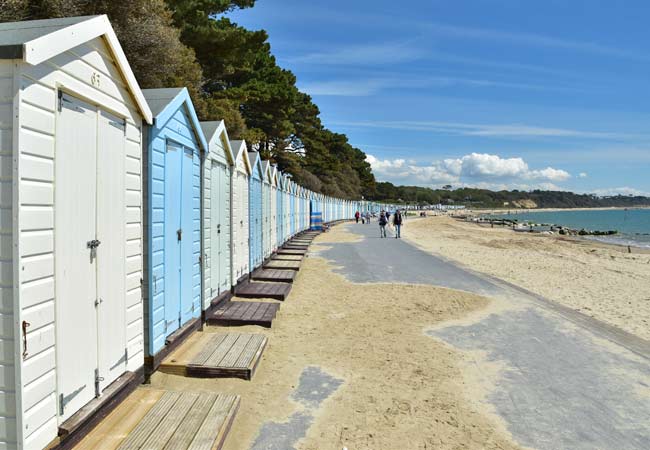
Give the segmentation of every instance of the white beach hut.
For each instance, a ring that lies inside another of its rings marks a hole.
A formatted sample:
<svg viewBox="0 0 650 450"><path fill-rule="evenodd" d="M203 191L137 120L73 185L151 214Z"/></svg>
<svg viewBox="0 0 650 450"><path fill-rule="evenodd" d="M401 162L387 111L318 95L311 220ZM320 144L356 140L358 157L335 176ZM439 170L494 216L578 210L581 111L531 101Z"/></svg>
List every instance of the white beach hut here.
<svg viewBox="0 0 650 450"><path fill-rule="evenodd" d="M232 231L233 235L232 252L232 286L236 285L240 279L248 275L249 271L249 176L251 176L252 170L245 141L235 140L230 142L234 157L235 164L232 179L231 199L232 209Z"/></svg>
<svg viewBox="0 0 650 450"><path fill-rule="evenodd" d="M208 309L213 301L219 301L223 297L229 295L233 282L232 274L233 272L231 251L233 238L231 223L231 215L232 209L231 196L232 176L235 165L235 157L232 150L224 121L201 122L202 129L208 144L208 151L204 157L203 178L203 253L204 257L203 280L203 310Z"/></svg>
<svg viewBox="0 0 650 450"><path fill-rule="evenodd" d="M143 379L142 235L142 122L151 123L151 113L106 16L94 16L0 24L0 147L2 242L0 248L2 305L0 337L3 350L0 371L1 408L0 415L0 449L41 449L58 437L76 430L68 420L83 408L88 409L115 392L115 387Z"/></svg>
<svg viewBox="0 0 650 450"><path fill-rule="evenodd" d="M273 165L270 165L269 170L269 176L271 188L271 219L270 217L271 232L270 237L271 253L277 249L278 229L278 194L277 196L278 188L278 173L277 166Z"/></svg>

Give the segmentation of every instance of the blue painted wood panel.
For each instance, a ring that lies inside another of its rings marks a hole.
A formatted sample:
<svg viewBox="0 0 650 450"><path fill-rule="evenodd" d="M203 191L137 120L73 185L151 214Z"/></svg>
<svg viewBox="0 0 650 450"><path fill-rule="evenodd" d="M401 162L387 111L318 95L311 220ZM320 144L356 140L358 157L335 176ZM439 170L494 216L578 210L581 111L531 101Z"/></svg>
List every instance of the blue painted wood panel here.
<svg viewBox="0 0 650 450"><path fill-rule="evenodd" d="M147 272L145 306L147 322L147 355L154 355L164 348L166 338L177 329L201 314L201 269L200 265L201 243L200 179L201 173L200 149L204 140L188 95L183 89L177 97L172 98L164 109L156 115L154 125L148 128L147 155L148 193L145 206L149 212L146 227L148 248L146 258Z"/></svg>
<svg viewBox="0 0 650 450"><path fill-rule="evenodd" d="M263 175L259 156L254 156L249 152L252 167L252 174L249 180L249 261L250 265L249 270L251 272L262 264L263 260L263 224L262 226L263 216L262 212L263 206L263 190L262 183Z"/></svg>

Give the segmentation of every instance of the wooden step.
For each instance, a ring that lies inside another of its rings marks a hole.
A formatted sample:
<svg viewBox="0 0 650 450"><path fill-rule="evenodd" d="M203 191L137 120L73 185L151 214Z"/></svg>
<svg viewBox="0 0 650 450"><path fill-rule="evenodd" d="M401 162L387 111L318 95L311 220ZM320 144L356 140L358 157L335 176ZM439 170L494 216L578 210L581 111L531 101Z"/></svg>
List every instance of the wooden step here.
<svg viewBox="0 0 650 450"><path fill-rule="evenodd" d="M305 255L307 252L307 250L299 249L279 249L276 253L276 254L281 255Z"/></svg>
<svg viewBox="0 0 650 450"><path fill-rule="evenodd" d="M268 341L267 337L263 334L243 333L224 333L202 332L163 361L159 369L162 372L182 376L202 378L238 378L250 380L254 374Z"/></svg>
<svg viewBox="0 0 650 450"><path fill-rule="evenodd" d="M277 282L292 283L296 276L296 271L290 270L264 269L259 269L251 274L251 279L257 281L264 281Z"/></svg>
<svg viewBox="0 0 650 450"><path fill-rule="evenodd" d="M301 261L290 261L272 260L267 262L264 266L265 269L274 269L289 270L293 270L297 271L300 269Z"/></svg>
<svg viewBox="0 0 650 450"><path fill-rule="evenodd" d="M304 245L288 244L287 244L281 248L283 248L283 249L302 250L308 250L308 246Z"/></svg>
<svg viewBox="0 0 650 450"><path fill-rule="evenodd" d="M213 378L224 377L234 377L248 380L252 379L268 341L266 336L259 334L236 334L231 333L213 335L210 343L187 365L187 374L191 377Z"/></svg>
<svg viewBox="0 0 650 450"><path fill-rule="evenodd" d="M235 295L244 298L267 298L284 301L291 291L292 285L288 283L268 282L243 282L235 288Z"/></svg>
<svg viewBox="0 0 650 450"><path fill-rule="evenodd" d="M271 260L295 261L303 261L304 255L281 254L276 254L271 257Z"/></svg>
<svg viewBox="0 0 650 450"><path fill-rule="evenodd" d="M232 326L236 326L255 325L270 328L280 306L280 303L260 302L231 301L224 304L220 307L206 316L206 321L209 325Z"/></svg>
<svg viewBox="0 0 650 450"><path fill-rule="evenodd" d="M170 449L185 450L221 449L231 428L240 404L240 397L232 394L182 392L164 391L155 389L139 388L134 392L114 411L108 416L75 447L78 450L166 450Z"/></svg>

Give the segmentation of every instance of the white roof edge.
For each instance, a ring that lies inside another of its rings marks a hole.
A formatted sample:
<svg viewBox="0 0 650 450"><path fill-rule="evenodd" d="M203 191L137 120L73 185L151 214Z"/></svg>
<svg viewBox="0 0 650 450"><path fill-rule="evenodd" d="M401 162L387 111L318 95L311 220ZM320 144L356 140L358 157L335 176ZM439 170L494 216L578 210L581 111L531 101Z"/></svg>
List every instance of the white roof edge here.
<svg viewBox="0 0 650 450"><path fill-rule="evenodd" d="M67 50L75 47L100 36L105 36L107 43L115 58L116 62L124 77L127 85L144 119L148 124L152 124L152 114L114 31L106 15L92 17L87 20L73 24L27 42L23 43L24 53L23 59L27 64L37 65Z"/></svg>

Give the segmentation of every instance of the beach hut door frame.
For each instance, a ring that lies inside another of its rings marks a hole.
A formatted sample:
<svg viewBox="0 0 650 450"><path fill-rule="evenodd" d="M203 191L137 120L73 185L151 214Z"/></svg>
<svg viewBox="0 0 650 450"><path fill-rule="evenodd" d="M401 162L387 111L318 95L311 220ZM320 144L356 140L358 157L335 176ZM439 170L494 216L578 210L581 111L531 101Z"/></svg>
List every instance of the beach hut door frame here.
<svg viewBox="0 0 650 450"><path fill-rule="evenodd" d="M57 120L55 178L55 215L56 349L59 422L64 421L94 398L127 369L126 335L123 325L125 320L124 277L124 208L125 204L123 175L125 164L125 121L93 105L61 92L59 96L59 108Z"/></svg>
<svg viewBox="0 0 650 450"><path fill-rule="evenodd" d="M192 278L193 260L193 213L193 183L185 181L193 179L193 150L167 138L166 142L165 165L165 227L170 226L172 230L165 230L165 335L168 336L173 332L192 319L194 310Z"/></svg>

